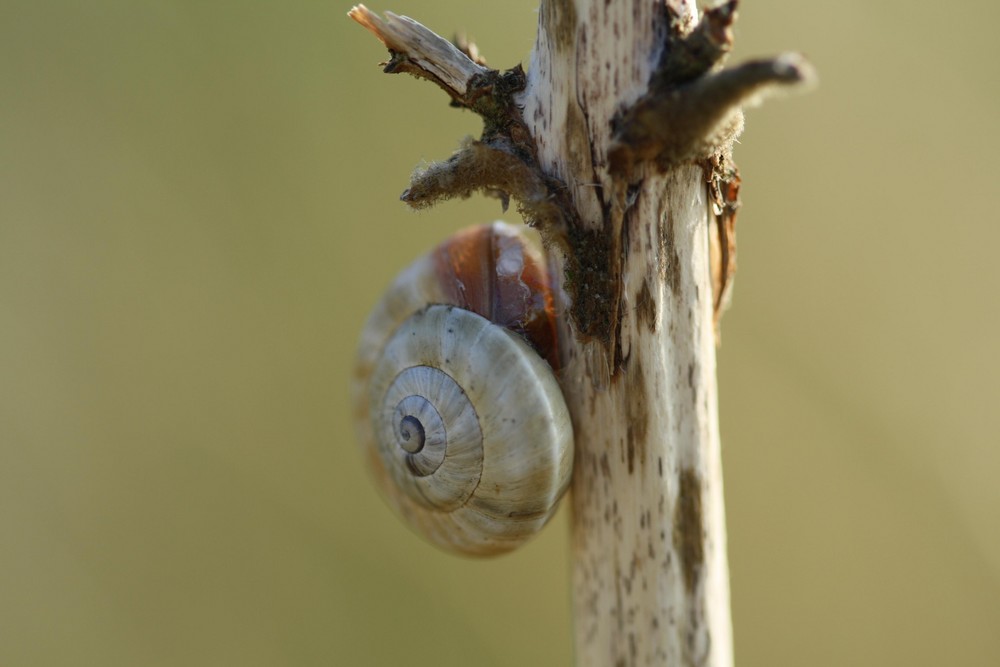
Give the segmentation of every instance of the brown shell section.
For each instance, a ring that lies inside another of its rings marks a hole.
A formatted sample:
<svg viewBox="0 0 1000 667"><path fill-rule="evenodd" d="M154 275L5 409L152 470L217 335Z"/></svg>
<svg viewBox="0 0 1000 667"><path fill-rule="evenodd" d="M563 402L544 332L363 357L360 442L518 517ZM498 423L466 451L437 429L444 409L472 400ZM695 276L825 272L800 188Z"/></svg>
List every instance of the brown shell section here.
<svg viewBox="0 0 1000 667"><path fill-rule="evenodd" d="M439 284L451 304L476 313L522 336L554 369L558 368L554 306L548 274L538 252L524 241L520 233L502 223L472 227L459 232L433 250L433 263Z"/></svg>

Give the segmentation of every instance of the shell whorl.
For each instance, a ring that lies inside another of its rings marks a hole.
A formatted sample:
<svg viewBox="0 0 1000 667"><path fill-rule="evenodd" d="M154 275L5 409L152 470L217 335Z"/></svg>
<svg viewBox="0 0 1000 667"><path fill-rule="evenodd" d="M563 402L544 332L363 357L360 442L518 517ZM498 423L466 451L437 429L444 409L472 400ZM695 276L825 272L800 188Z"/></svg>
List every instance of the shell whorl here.
<svg viewBox="0 0 1000 667"><path fill-rule="evenodd" d="M372 404L381 406L381 411L372 411L380 456L394 482L411 500L431 510L450 511L464 504L480 482L483 463L483 435L474 406L456 380L446 373L413 357L406 358L405 351L393 349L377 368L373 383L376 393L370 397ZM377 395L384 385L383 374L395 372L394 363L408 364L390 383L383 396ZM408 323L411 327L434 326L423 318Z"/></svg>
<svg viewBox="0 0 1000 667"><path fill-rule="evenodd" d="M451 240L404 271L373 313L363 335L356 379L356 424L372 471L387 500L418 532L445 549L473 555L491 555L511 550L529 538L550 519L569 481L572 464L572 431L569 415L551 367L517 330L528 318L514 314L515 327L499 326L473 311L454 305L457 278L441 279L442 252ZM496 258L509 264L490 269L500 272L541 266L533 256L514 257L509 243L524 244L515 228L496 225L473 229L493 247ZM521 300L547 301L549 296L508 284L502 288ZM510 314L509 304L501 303L500 310Z"/></svg>

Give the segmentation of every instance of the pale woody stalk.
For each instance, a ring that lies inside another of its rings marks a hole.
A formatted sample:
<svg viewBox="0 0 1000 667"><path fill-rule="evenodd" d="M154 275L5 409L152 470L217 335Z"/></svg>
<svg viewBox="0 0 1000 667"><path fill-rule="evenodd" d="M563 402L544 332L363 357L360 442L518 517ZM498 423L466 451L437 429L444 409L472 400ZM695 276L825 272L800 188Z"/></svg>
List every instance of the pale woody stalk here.
<svg viewBox="0 0 1000 667"><path fill-rule="evenodd" d="M732 234L739 180L731 159L732 142L742 129L741 103L765 90L810 80L812 71L800 57L789 55L719 71L731 43L736 1L723 2L700 17L692 0L613 2L602 0L544 0L539 11L539 31L528 72L489 70L412 20L388 14L384 20L359 6L350 13L395 54L386 71L402 71L435 81L458 104L483 114L486 126L482 140L464 144L452 158L417 174L402 199L417 207L477 190L516 201L525 219L542 233L561 295L561 386L575 425L575 463L571 494L573 607L576 663L582 666L655 665L729 667L733 658L716 380L716 317L731 285L734 245ZM511 90L485 106L477 91Z"/></svg>

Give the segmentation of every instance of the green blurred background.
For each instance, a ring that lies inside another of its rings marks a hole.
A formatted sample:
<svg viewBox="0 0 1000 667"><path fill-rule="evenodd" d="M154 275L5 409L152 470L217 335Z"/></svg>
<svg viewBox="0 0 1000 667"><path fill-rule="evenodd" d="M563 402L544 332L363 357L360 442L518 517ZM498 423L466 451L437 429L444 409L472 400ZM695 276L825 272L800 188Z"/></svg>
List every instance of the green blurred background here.
<svg viewBox="0 0 1000 667"><path fill-rule="evenodd" d="M565 515L514 556L471 562L439 554L403 528L375 496L354 446L347 399L353 347L367 311L398 268L461 226L500 216L496 201L471 200L412 215L396 200L415 164L444 156L480 124L425 82L380 75L381 45L344 16L349 4L324 1L0 0L0 665L568 665L571 656ZM800 48L821 71L819 90L752 110L737 155L744 177L739 278L720 353L721 407L737 659L740 665L1000 665L1000 345L995 256L1000 240L996 208L1000 64L995 3L867 2L745 0L738 29L736 59ZM441 33L467 29L494 65L527 64L537 17L534 0L501 3L397 0L384 8L414 16Z"/></svg>

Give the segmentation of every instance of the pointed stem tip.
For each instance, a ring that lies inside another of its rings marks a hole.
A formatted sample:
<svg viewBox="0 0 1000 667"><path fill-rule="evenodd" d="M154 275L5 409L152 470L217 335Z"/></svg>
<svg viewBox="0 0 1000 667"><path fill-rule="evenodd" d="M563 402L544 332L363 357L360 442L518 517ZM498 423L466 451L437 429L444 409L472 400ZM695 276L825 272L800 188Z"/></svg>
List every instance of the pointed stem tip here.
<svg viewBox="0 0 1000 667"><path fill-rule="evenodd" d="M348 16L371 32L393 55L385 72L405 72L421 78L431 79L455 97L461 97L466 94L470 80L475 76L487 73L489 69L477 63L448 40L440 36L413 19L386 11L382 18L359 3L348 12Z"/></svg>

